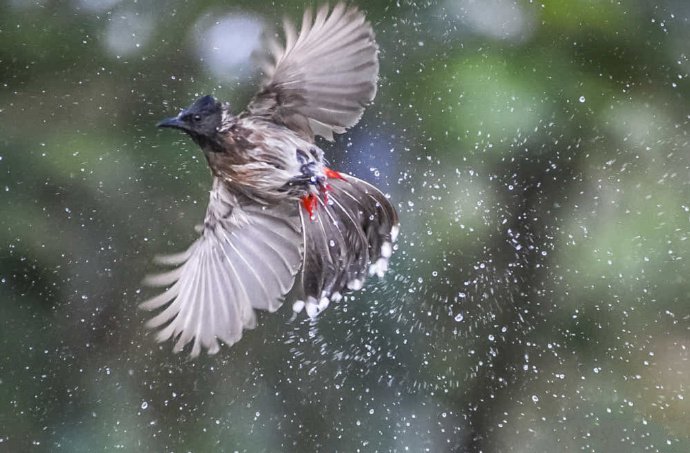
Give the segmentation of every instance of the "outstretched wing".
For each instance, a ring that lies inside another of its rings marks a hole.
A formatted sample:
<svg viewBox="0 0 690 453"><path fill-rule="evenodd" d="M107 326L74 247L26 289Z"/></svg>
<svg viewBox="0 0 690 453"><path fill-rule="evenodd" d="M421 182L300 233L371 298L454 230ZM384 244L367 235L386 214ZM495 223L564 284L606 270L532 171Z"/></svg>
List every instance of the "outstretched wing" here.
<svg viewBox="0 0 690 453"><path fill-rule="evenodd" d="M191 356L197 356L203 347L213 354L219 350L218 339L231 346L241 338L243 329L255 327L254 308L274 311L279 308L285 295L292 287L302 260L302 234L297 203L287 203L273 207L264 207L254 204L239 206L235 198L225 188L222 181L215 179L201 236L186 252L176 255L157 258L158 264L179 266L168 272L147 277L145 283L152 286L169 287L165 292L141 304L141 308L148 310L163 309L146 324L149 328L158 329L157 341L176 339L175 352L182 350L186 344L193 341Z"/></svg>
<svg viewBox="0 0 690 453"><path fill-rule="evenodd" d="M333 141L333 133L341 133L358 122L362 115L364 108L375 97L378 72L378 49L371 26L357 8L338 3L329 14L329 5L321 6L314 20L310 9L305 12L299 34L293 24L286 19L284 25L286 42L284 47L274 40L268 43L271 58L263 65L266 77L261 90L252 101L248 108L251 114L270 117L274 121L285 125L311 139L316 134Z"/></svg>

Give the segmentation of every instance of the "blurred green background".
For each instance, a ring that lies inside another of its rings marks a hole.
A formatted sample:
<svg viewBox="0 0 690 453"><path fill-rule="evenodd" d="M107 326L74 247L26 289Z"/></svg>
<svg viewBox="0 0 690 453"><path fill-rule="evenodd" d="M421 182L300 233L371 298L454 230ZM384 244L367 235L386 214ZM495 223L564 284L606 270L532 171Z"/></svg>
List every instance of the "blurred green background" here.
<svg viewBox="0 0 690 453"><path fill-rule="evenodd" d="M690 123L690 3L684 0L570 1L477 0L361 2L376 31L381 51L381 76L377 98L359 125L332 145L322 143L334 167L377 184L390 194L401 214L401 238L388 276L323 313L316 323L293 317L289 307L259 318L259 326L235 346L196 360L171 353L172 343L157 345L142 325L148 317L136 305L153 293L139 285L155 254L184 250L195 237L193 226L202 220L211 179L201 152L183 135L154 129L156 121L172 114L207 92L243 108L260 80L250 57L264 27L278 27L284 14L299 19L305 2L65 0L0 0L0 451L509 451L688 452L690 416L690 281Z"/></svg>

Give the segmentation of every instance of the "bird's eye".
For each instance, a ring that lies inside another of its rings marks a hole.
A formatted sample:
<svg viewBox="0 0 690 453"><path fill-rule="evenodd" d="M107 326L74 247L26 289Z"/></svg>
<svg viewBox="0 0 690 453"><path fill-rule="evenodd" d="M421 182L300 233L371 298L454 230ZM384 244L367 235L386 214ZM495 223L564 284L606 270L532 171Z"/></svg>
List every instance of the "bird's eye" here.
<svg viewBox="0 0 690 453"><path fill-rule="evenodd" d="M193 115L193 120L196 121L200 121L201 119L201 115L197 114Z"/></svg>

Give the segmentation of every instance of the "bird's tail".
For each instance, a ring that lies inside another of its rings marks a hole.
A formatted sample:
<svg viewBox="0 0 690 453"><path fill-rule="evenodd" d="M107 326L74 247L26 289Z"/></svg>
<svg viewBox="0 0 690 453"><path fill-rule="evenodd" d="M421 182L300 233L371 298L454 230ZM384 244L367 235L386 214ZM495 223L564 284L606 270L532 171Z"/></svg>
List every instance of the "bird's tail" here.
<svg viewBox="0 0 690 453"><path fill-rule="evenodd" d="M297 301L293 307L297 312L306 306L308 315L315 316L332 301L337 302L346 292L360 289L368 275L383 276L388 267L388 263L399 229L399 219L396 210L385 196L373 186L354 177L331 171L327 192L320 197L314 197L308 209L300 209L304 238L304 262L302 268L301 283L303 300Z"/></svg>

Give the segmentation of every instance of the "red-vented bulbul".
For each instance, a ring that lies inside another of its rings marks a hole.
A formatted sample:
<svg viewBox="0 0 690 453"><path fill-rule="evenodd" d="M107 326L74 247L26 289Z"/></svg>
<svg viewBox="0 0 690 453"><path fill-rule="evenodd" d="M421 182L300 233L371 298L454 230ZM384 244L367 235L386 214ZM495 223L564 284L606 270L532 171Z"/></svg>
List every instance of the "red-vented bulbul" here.
<svg viewBox="0 0 690 453"><path fill-rule="evenodd" d="M305 12L299 33L289 21L284 21L285 45L270 41L270 54L264 65L265 81L245 111L235 116L228 105L206 95L176 116L161 122L157 126L181 129L202 148L213 176L210 198L200 237L184 253L156 258L158 264L175 267L170 271L146 278L145 284L168 289L140 305L147 310L160 310L146 325L158 330L157 341L176 339L175 352L193 341L191 356L197 356L203 347L211 354L219 351L219 340L230 345L241 339L243 329L255 327L255 309L277 311L288 293L294 297L293 309L299 313L305 306L309 316L316 316L332 301L339 301L344 292L361 289L367 275L384 275L398 231L398 214L386 197L375 187L354 177L328 168L314 139L317 135L330 140L358 122L366 105L375 97L378 72L378 49L371 26L359 10L339 3L331 10L323 5L313 19L310 11Z"/></svg>

